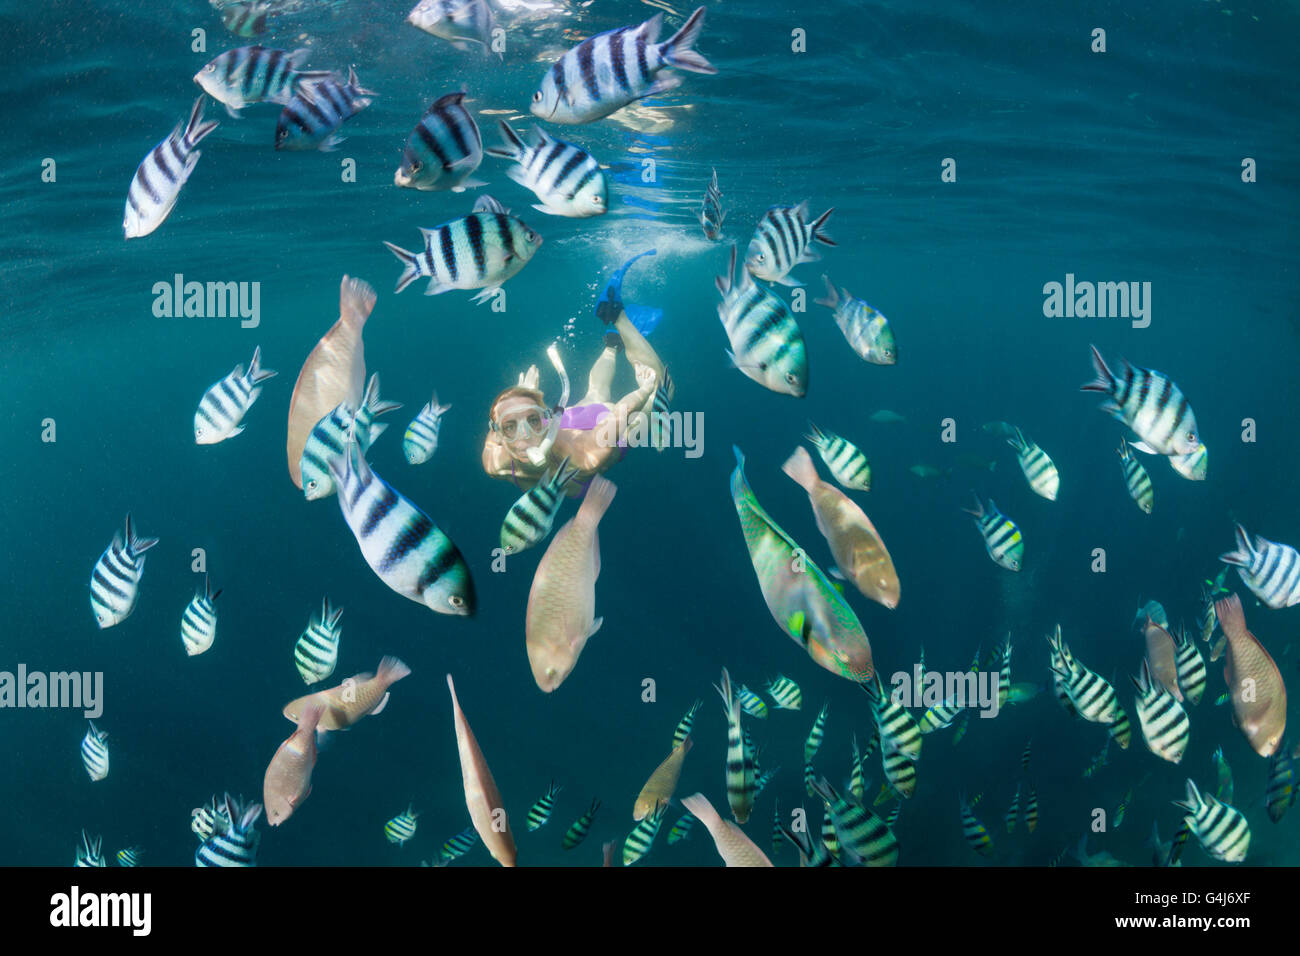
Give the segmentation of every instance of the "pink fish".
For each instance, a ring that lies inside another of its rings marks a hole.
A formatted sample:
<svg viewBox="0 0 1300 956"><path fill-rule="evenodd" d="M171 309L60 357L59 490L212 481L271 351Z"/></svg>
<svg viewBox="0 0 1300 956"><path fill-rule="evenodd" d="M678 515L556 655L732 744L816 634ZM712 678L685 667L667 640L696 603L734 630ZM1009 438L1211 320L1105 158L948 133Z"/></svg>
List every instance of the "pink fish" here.
<svg viewBox="0 0 1300 956"><path fill-rule="evenodd" d="M516 863L516 848L500 794L478 744L458 701L452 677L449 673L447 679L452 699L454 720L466 802L473 826L494 859L504 867L514 867Z"/></svg>
<svg viewBox="0 0 1300 956"><path fill-rule="evenodd" d="M1232 699L1235 722L1259 756L1270 757L1277 749L1285 732L1287 702L1285 686L1278 667L1260 642L1246 627L1243 610L1238 596L1234 594L1215 603L1216 614L1227 640L1227 650L1224 676Z"/></svg>
<svg viewBox="0 0 1300 956"><path fill-rule="evenodd" d="M264 802L268 824L276 826L288 819L311 792L311 777L317 757L316 738L316 727L326 707L323 702L315 701L304 708L296 729L279 747L268 766L264 780Z"/></svg>

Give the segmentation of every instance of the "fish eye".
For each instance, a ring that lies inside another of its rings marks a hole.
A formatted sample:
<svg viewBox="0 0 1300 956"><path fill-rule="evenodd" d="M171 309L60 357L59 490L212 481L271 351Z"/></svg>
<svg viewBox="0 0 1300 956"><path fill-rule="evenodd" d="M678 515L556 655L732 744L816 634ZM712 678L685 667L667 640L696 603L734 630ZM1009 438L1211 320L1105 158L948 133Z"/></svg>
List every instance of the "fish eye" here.
<svg viewBox="0 0 1300 956"><path fill-rule="evenodd" d="M308 490L315 490L318 484L316 480L310 480L307 485Z"/></svg>
<svg viewBox="0 0 1300 956"><path fill-rule="evenodd" d="M454 608L459 609L465 607L465 602L464 598L458 595L451 595L448 599L448 603Z"/></svg>
<svg viewBox="0 0 1300 956"><path fill-rule="evenodd" d="M533 95L532 99L534 103L539 103L542 99L542 94L541 90L537 90Z"/></svg>
<svg viewBox="0 0 1300 956"><path fill-rule="evenodd" d="M757 261L761 262L765 260L765 254L760 252L757 256Z"/></svg>
<svg viewBox="0 0 1300 956"><path fill-rule="evenodd" d="M417 173L422 167L422 163L417 160L413 160L410 164L409 169L411 173Z"/></svg>
<svg viewBox="0 0 1300 956"><path fill-rule="evenodd" d="M215 72L215 63L209 63L203 68L203 72L207 73L211 73Z"/></svg>
<svg viewBox="0 0 1300 956"><path fill-rule="evenodd" d="M1196 433L1193 431L1188 431L1186 434L1187 441L1192 442L1196 441Z"/></svg>
<svg viewBox="0 0 1300 956"><path fill-rule="evenodd" d="M787 373L785 376L786 382L792 385L797 384L798 378L792 373Z"/></svg>

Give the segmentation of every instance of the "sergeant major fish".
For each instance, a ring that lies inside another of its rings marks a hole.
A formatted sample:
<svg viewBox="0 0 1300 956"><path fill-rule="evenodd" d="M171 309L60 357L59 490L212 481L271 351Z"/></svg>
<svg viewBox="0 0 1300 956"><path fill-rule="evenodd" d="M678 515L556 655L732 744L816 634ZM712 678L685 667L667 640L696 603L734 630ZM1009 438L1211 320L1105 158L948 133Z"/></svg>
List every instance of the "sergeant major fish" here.
<svg viewBox="0 0 1300 956"><path fill-rule="evenodd" d="M188 121L183 127L179 125L140 162L130 184L124 213L123 230L126 239L139 238L148 235L160 227L170 214L201 155L197 145L219 125L214 121L203 123L204 98L200 95L193 105Z"/></svg>
<svg viewBox="0 0 1300 956"><path fill-rule="evenodd" d="M239 119L241 109L250 104L268 102L285 105L291 100L298 85L315 83L332 75L327 71L300 72L297 68L311 52L305 48L289 52L284 50L253 45L229 50L212 59L192 78L206 93L223 104L231 117Z"/></svg>
<svg viewBox="0 0 1300 956"><path fill-rule="evenodd" d="M820 259L820 254L812 247L814 241L833 247L837 243L822 230L834 209L829 209L810 223L806 201L794 207L772 207L764 214L748 247L745 262L745 269L757 279L769 281L788 286L802 286L801 282L788 275L791 269L799 264Z"/></svg>
<svg viewBox="0 0 1300 956"><path fill-rule="evenodd" d="M214 444L241 434L244 429L243 419L261 394L260 384L279 373L260 367L260 345L254 352L246 374L242 364L236 366L234 370L207 389L200 401L194 417L194 432L196 445Z"/></svg>
<svg viewBox="0 0 1300 956"><path fill-rule="evenodd" d="M121 532L115 532L113 540L95 564L90 582L90 602L93 613L100 630L123 622L134 610L145 563L145 552L158 543L158 538L139 538L135 535L130 514L125 517L125 539Z"/></svg>
<svg viewBox="0 0 1300 956"><path fill-rule="evenodd" d="M816 304L822 305L832 310L834 318L844 337L855 353L868 363L880 365L895 365L897 360L897 348L892 328L887 318L864 301L853 296L844 288L839 293L824 273L822 277L827 289L826 296L815 300Z"/></svg>
<svg viewBox="0 0 1300 956"><path fill-rule="evenodd" d="M1195 416L1187 399L1169 377L1160 372L1134 366L1121 358L1118 376L1108 368L1096 347L1091 346L1092 360L1098 378L1080 387L1082 391L1099 392L1109 396L1100 409L1129 426L1147 446L1162 455L1188 455L1196 451L1200 443Z"/></svg>
<svg viewBox="0 0 1300 956"><path fill-rule="evenodd" d="M716 169L712 169L711 181L706 189L705 196L699 215L699 219L706 239L713 241L720 237L723 223L726 215L721 206L722 195L719 188Z"/></svg>
<svg viewBox="0 0 1300 956"><path fill-rule="evenodd" d="M464 107L463 102L467 94L463 90L444 95L433 102L410 135L403 152L402 163L394 175L395 185L424 191L447 190L459 193L470 187L483 186L483 182L470 178L480 165L483 154L481 135L472 114Z"/></svg>
<svg viewBox="0 0 1300 956"><path fill-rule="evenodd" d="M275 132L274 149L334 151L345 139L338 131L343 123L370 105L375 91L362 88L354 69L350 67L346 83L332 76L302 86L280 113Z"/></svg>
<svg viewBox="0 0 1300 956"><path fill-rule="evenodd" d="M496 28L490 0L422 0L408 14L406 22L432 35L448 41L458 50L468 51L476 44L485 52L490 52L493 33Z"/></svg>
<svg viewBox="0 0 1300 956"><path fill-rule="evenodd" d="M606 180L598 162L584 149L553 137L539 127L533 127L533 144L527 145L505 121L500 121L503 146L486 149L487 154L514 161L505 174L512 180L533 192L541 202L531 207L547 214L575 218L588 218L604 214L607 210Z"/></svg>
<svg viewBox="0 0 1300 956"><path fill-rule="evenodd" d="M455 289L482 290L472 298L479 303L492 296L504 282L516 274L528 263L542 243L542 238L490 196L483 195L477 200L470 215L444 223L432 229L421 228L425 248L419 253L412 252L385 241L385 245L404 266L394 289L399 293L419 278L430 279L425 295L436 295Z"/></svg>
<svg viewBox="0 0 1300 956"><path fill-rule="evenodd" d="M452 540L422 511L380 478L359 454L355 444L350 442L342 458L330 462L331 473L338 490L340 509L359 546L363 557L377 576L395 592L440 614L473 615L475 608L475 591L467 564Z"/></svg>
<svg viewBox="0 0 1300 956"><path fill-rule="evenodd" d="M717 311L731 345L728 356L737 369L749 378L772 391L801 398L806 394L808 383L808 362L805 342L798 324L780 298L755 284L749 272L742 271L738 282L733 284L737 251L733 245L727 274L716 278L715 285L722 297Z"/></svg>
<svg viewBox="0 0 1300 956"><path fill-rule="evenodd" d="M440 405L435 392L430 403L425 405L409 425L403 437L403 451L409 463L415 465L427 462L434 454L437 448L442 416L451 408L452 404Z"/></svg>
<svg viewBox="0 0 1300 956"><path fill-rule="evenodd" d="M601 119L639 99L668 92L680 85L682 79L673 73L660 73L670 67L703 74L714 74L718 71L693 48L702 30L706 10L699 6L677 33L662 43L658 42L664 16L660 12L637 27L625 27L593 36L567 52L549 69L532 98L530 112L541 119L560 124L582 124Z"/></svg>
<svg viewBox="0 0 1300 956"><path fill-rule="evenodd" d="M360 454L364 457L372 444L388 426L374 421L379 416L402 407L401 403L381 400L379 396L379 377L377 372L371 376L360 409L354 409L345 402L337 406L314 427L304 448L300 471L303 481L303 490L306 501L319 500L336 493L336 488L329 469L330 464L343 454L350 436L356 441Z"/></svg>

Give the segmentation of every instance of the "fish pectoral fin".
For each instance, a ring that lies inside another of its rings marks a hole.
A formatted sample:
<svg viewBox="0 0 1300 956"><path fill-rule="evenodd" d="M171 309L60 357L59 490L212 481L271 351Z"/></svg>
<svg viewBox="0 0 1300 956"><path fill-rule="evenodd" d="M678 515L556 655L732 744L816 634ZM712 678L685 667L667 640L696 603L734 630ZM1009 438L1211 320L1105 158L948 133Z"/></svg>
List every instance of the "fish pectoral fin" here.
<svg viewBox="0 0 1300 956"><path fill-rule="evenodd" d="M570 643L571 649L576 652L582 650L589 639L600 629L603 624L603 617L598 617L594 619L591 627L586 634L574 638Z"/></svg>
<svg viewBox="0 0 1300 956"><path fill-rule="evenodd" d="M392 693L390 692L386 692L377 705L373 709L368 712L368 716L375 716L382 712L386 706Z"/></svg>
<svg viewBox="0 0 1300 956"><path fill-rule="evenodd" d="M777 284L789 287L801 287L805 284L802 281L798 280L787 274L779 279L775 280Z"/></svg>
<svg viewBox="0 0 1300 956"><path fill-rule="evenodd" d="M787 626L792 636L799 640L803 644L807 645L811 630L811 626L804 611L796 611L790 615L787 621Z"/></svg>

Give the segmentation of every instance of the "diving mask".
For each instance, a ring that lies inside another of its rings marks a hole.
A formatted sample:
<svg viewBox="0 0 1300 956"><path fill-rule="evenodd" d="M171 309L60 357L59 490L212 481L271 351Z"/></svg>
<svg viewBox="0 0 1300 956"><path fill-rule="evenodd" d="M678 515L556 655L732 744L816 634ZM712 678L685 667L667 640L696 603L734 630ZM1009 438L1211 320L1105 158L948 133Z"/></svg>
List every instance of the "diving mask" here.
<svg viewBox="0 0 1300 956"><path fill-rule="evenodd" d="M552 420L552 413L548 409L535 405L530 407L512 412L502 417L500 421L493 423L493 429L499 433L506 442L513 442L521 438L540 438L546 435Z"/></svg>

